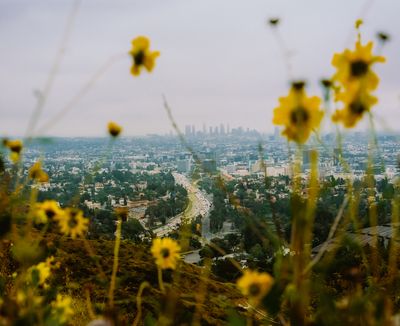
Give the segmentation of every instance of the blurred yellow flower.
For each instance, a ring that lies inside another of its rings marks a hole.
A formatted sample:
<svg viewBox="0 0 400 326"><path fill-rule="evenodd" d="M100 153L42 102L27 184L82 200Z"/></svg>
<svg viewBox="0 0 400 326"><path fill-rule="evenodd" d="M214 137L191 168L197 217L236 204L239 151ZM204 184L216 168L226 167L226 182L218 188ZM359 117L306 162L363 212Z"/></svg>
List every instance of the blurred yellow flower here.
<svg viewBox="0 0 400 326"><path fill-rule="evenodd" d="M114 122L109 122L108 125L108 130L109 134L113 137L117 137L121 132L122 131L122 127L116 123Z"/></svg>
<svg viewBox="0 0 400 326"><path fill-rule="evenodd" d="M54 261L56 259L52 256L46 259L46 261L45 261L33 266L28 270L30 281L34 284L46 287L47 285L47 281L50 276L53 269L59 268L59 263Z"/></svg>
<svg viewBox="0 0 400 326"><path fill-rule="evenodd" d="M179 253L181 249L178 243L174 240L170 238L157 238L153 240L153 243L151 248L151 252L156 261L156 264L162 269L175 269L176 267L177 261L180 257Z"/></svg>
<svg viewBox="0 0 400 326"><path fill-rule="evenodd" d="M369 112L372 106L378 102L377 98L368 92L357 87L350 87L345 91L337 94L336 100L343 102L344 108L335 111L332 117L332 121L336 123L342 123L346 128L350 128L354 127L359 120L363 117L364 113Z"/></svg>
<svg viewBox="0 0 400 326"><path fill-rule="evenodd" d="M58 222L62 233L70 236L74 239L77 237L82 237L87 230L89 221L83 216L83 212L76 208L66 208L60 218L58 218Z"/></svg>
<svg viewBox="0 0 400 326"><path fill-rule="evenodd" d="M56 201L52 200L46 200L45 202L39 203L36 204L35 221L37 223L47 223L49 219L50 220L57 220L61 218L63 214L63 210L61 209Z"/></svg>
<svg viewBox="0 0 400 326"><path fill-rule="evenodd" d="M60 322L62 323L66 323L74 314L74 312L72 308L72 300L70 297L57 294L56 300L52 302L52 313L57 316L58 316Z"/></svg>
<svg viewBox="0 0 400 326"><path fill-rule="evenodd" d="M48 174L44 171L42 169L41 164L38 160L38 162L34 163L32 167L29 169L28 176L32 179L38 182L48 182L49 178Z"/></svg>
<svg viewBox="0 0 400 326"><path fill-rule="evenodd" d="M243 274L237 281L237 286L242 293L244 295L248 297L251 304L257 305L270 290L274 282L273 278L270 274L263 272L260 273L256 271L245 270Z"/></svg>
<svg viewBox="0 0 400 326"><path fill-rule="evenodd" d="M23 145L21 140L6 140L5 142L5 146L9 148L12 152L14 152L18 154L20 153L23 147Z"/></svg>
<svg viewBox="0 0 400 326"><path fill-rule="evenodd" d="M132 48L129 53L133 59L133 65L131 69L131 74L135 76L140 75L142 67L144 67L148 72L152 71L155 65L155 59L160 55L160 51L150 51L150 42L148 38L144 36L139 36L132 40Z"/></svg>
<svg viewBox="0 0 400 326"><path fill-rule="evenodd" d="M10 155L10 159L15 163L20 159L20 154L22 150L23 146L22 141L20 140L4 140L4 142L3 142L6 147L10 149L11 153Z"/></svg>
<svg viewBox="0 0 400 326"><path fill-rule="evenodd" d="M33 283L42 286L44 285L51 274L51 267L45 262L40 262L40 263L30 268L29 273L30 271L30 276Z"/></svg>
<svg viewBox="0 0 400 326"><path fill-rule="evenodd" d="M363 24L363 20L361 19L357 19L355 23L355 24L356 29L360 29L358 28Z"/></svg>
<svg viewBox="0 0 400 326"><path fill-rule="evenodd" d="M304 83L299 82L293 84L288 95L289 96L279 98L279 106L274 109L273 123L277 125L282 125L286 127L281 133L289 139L298 143L303 143L307 141L312 130L318 129L324 113L320 108L321 99L315 96L311 97L308 97L304 89Z"/></svg>
<svg viewBox="0 0 400 326"><path fill-rule="evenodd" d="M363 46L359 40L355 43L355 47L354 51L347 49L342 53L335 54L332 60L332 65L336 68L336 72L333 77L334 80L340 83L345 87L349 84L356 82L356 83L360 83L360 87L370 91L375 90L379 82L379 78L371 68L371 66L377 62L385 62L385 58L382 56L376 56L372 54L373 42L370 42Z"/></svg>

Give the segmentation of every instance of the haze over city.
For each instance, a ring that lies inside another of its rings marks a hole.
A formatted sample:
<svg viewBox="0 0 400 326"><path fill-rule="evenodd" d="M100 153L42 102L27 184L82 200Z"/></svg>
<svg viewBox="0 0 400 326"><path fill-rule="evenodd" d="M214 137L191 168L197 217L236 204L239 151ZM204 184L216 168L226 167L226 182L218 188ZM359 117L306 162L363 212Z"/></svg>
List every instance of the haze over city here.
<svg viewBox="0 0 400 326"><path fill-rule="evenodd" d="M161 94L165 94L181 129L186 125L195 125L198 131L204 125L217 126L221 123L273 133L271 119L278 97L287 94L288 76L282 54L267 20L272 17L280 17L279 32L291 54L294 79L307 79L309 92L320 96L319 80L332 74L331 60L332 54L352 45L355 38L354 20L362 16L365 22L362 28L364 40L374 39L378 30L393 34L399 29L398 17L400 2L395 0L365 1L358 0L348 1L228 1L126 1L86 0L78 6L51 91L38 123L39 127L56 115L113 55L122 54L63 118L44 130L40 135L69 136L102 136L107 133L103 121L116 120L124 126L124 135L162 134L173 130L163 106ZM0 67L1 107L0 134L9 136L25 134L30 116L37 100L38 91L42 91L56 54L60 46L68 18L74 5L74 1L24 0L0 0ZM377 117L377 127L383 130L382 118L393 130L400 123L398 78L400 45L396 34L383 50L388 62L375 68L382 80L377 93L381 101L373 110ZM150 37L153 49L161 51L155 72L136 79L129 74L131 59L127 54L132 37L143 34ZM366 129L363 123L358 129Z"/></svg>

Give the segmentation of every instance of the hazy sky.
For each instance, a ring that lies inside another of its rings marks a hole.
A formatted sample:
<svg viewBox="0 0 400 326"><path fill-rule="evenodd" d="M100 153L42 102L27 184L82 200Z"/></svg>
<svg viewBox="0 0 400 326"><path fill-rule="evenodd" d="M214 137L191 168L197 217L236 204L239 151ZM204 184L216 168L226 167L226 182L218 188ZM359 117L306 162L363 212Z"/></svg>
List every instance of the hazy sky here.
<svg viewBox="0 0 400 326"><path fill-rule="evenodd" d="M372 110L394 130L398 132L400 121L400 37L400 0L274 0L82 0L51 92L39 122L39 127L63 108L107 60L115 54L129 52L131 39L138 35L147 35L151 40L153 48L161 51L154 73L135 78L129 74L131 58L127 55L116 61L81 100L60 121L42 134L62 136L100 136L105 134L106 123L111 119L124 125L126 135L167 132L172 129L162 104L162 94L166 95L178 123L184 129L184 124L195 124L198 129L204 125L217 125L221 123L252 128L267 132L272 130L272 110L276 106L278 97L287 93L288 80L281 52L271 30L266 24L268 17L281 17L280 34L291 51L294 77L308 80L309 93L320 94L319 79L333 74L330 64L333 53L351 45L355 36L353 29L355 19L368 7L363 28L363 40L374 39L377 31L385 31L392 35L392 40L383 51L389 62L376 68L382 80L379 89L380 103ZM0 0L0 135L21 135L25 133L30 115L36 103L35 90L42 90L57 52L73 4L73 0Z"/></svg>

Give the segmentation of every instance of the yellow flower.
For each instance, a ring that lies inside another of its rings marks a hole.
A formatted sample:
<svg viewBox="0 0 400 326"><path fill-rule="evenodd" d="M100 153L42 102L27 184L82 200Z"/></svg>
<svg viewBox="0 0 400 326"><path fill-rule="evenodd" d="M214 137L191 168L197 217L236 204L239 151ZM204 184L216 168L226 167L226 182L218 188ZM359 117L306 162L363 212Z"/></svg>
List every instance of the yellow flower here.
<svg viewBox="0 0 400 326"><path fill-rule="evenodd" d="M22 141L20 140L4 140L3 144L11 150L10 158L15 164L20 158L20 154L22 150L23 146Z"/></svg>
<svg viewBox="0 0 400 326"><path fill-rule="evenodd" d="M17 153L18 155L21 151L23 147L23 145L21 140L6 140L5 142L5 146L7 146L11 151Z"/></svg>
<svg viewBox="0 0 400 326"><path fill-rule="evenodd" d="M357 19L355 23L355 24L356 29L360 29L358 28L363 24L363 20L361 19Z"/></svg>
<svg viewBox="0 0 400 326"><path fill-rule="evenodd" d="M366 90L372 91L376 88L379 82L379 78L371 68L374 63L379 62L385 62L385 58L381 56L375 56L372 54L373 42L370 42L363 46L359 40L355 43L355 49L352 51L347 49L342 53L335 54L332 60L332 64L337 70L333 77L334 80L340 83L345 87L349 84L354 83L360 83L360 86Z"/></svg>
<svg viewBox="0 0 400 326"><path fill-rule="evenodd" d="M69 234L73 239L83 236L86 231L88 227L88 219L83 216L83 212L76 208L66 208L63 215L58 219L59 226L62 233L68 236Z"/></svg>
<svg viewBox="0 0 400 326"><path fill-rule="evenodd" d="M16 301L18 304L20 309L23 307L29 306L32 307L36 307L43 304L43 297L42 297L35 295L30 295L29 298L27 294L24 290L18 289L15 297Z"/></svg>
<svg viewBox="0 0 400 326"><path fill-rule="evenodd" d="M74 312L72 308L72 300L70 297L57 294L56 300L52 302L52 313L58 316L59 319L61 323L66 323L74 313Z"/></svg>
<svg viewBox="0 0 400 326"><path fill-rule="evenodd" d="M323 116L323 111L320 110L321 99L315 96L309 98L304 89L304 83L299 82L293 84L289 93L288 96L279 98L280 105L274 109L273 123L277 125L282 125L286 127L281 133L289 139L298 143L303 143L307 141L312 131L318 128Z"/></svg>
<svg viewBox="0 0 400 326"><path fill-rule="evenodd" d="M160 51L150 51L149 46L150 48L150 42L148 38L144 36L139 36L132 40L132 48L129 53L133 59L133 65L131 69L131 74L135 76L140 75L142 66L149 72L152 71L155 65L155 59L160 55Z"/></svg>
<svg viewBox="0 0 400 326"><path fill-rule="evenodd" d="M19 305L23 305L27 299L26 293L21 290L18 290L16 296L16 300Z"/></svg>
<svg viewBox="0 0 400 326"><path fill-rule="evenodd" d="M264 272L260 273L256 271L245 270L242 276L237 281L237 287L241 290L242 294L248 297L251 304L257 305L270 290L274 282L273 277L269 274Z"/></svg>
<svg viewBox="0 0 400 326"><path fill-rule="evenodd" d="M156 264L162 269L175 269L177 261L180 257L179 253L181 249L178 243L174 240L170 238L157 238L153 240L153 243L151 248L151 252L156 261Z"/></svg>
<svg viewBox="0 0 400 326"><path fill-rule="evenodd" d="M63 210L59 207L57 202L53 200L47 200L41 203L37 203L35 215L35 222L39 224L42 223L47 223L48 220L57 220L61 218L63 214Z"/></svg>
<svg viewBox="0 0 400 326"><path fill-rule="evenodd" d="M116 123L114 122L109 122L108 125L108 130L109 134L113 137L117 137L121 132L122 131L122 127Z"/></svg>
<svg viewBox="0 0 400 326"><path fill-rule="evenodd" d="M378 100L368 92L357 87L350 87L345 91L337 94L336 100L343 102L344 108L335 111L332 117L333 122L338 123L343 123L344 127L350 128L354 127L359 120L363 117L364 113L369 112L372 106L376 104Z"/></svg>
<svg viewBox="0 0 400 326"><path fill-rule="evenodd" d="M35 163L34 164L29 170L28 176L32 179L38 182L48 182L49 178L48 174L42 170L41 165L41 164L39 161Z"/></svg>
<svg viewBox="0 0 400 326"><path fill-rule="evenodd" d="M41 286L45 285L45 284L51 273L51 267L46 262L42 262L30 268L30 276L34 284L36 283Z"/></svg>
<svg viewBox="0 0 400 326"><path fill-rule="evenodd" d="M56 263L54 258L53 256L46 258L46 261L45 261L33 266L28 270L30 279L33 283L38 283L36 284L42 286L46 287L47 285L47 281L51 274L51 271L59 267L59 263L58 262Z"/></svg>

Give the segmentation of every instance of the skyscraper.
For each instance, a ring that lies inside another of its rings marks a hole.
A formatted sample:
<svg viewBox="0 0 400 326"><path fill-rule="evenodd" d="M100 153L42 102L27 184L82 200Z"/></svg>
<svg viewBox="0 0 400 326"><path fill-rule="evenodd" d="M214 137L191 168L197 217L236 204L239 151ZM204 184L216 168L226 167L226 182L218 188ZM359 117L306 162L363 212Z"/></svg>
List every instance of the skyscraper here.
<svg viewBox="0 0 400 326"><path fill-rule="evenodd" d="M185 125L185 135L186 137L190 136L191 130L190 125Z"/></svg>
<svg viewBox="0 0 400 326"><path fill-rule="evenodd" d="M277 141L280 139L279 130L278 126L277 128L276 126L274 129L274 140Z"/></svg>

